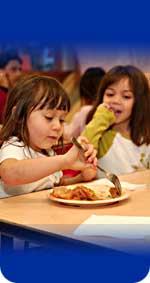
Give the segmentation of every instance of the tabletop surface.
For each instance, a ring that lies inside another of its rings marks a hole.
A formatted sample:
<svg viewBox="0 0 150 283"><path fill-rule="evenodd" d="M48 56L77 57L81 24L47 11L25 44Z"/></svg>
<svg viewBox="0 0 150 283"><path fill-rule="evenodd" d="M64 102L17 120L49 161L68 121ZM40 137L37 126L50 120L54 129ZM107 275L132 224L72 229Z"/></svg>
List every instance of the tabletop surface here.
<svg viewBox="0 0 150 283"><path fill-rule="evenodd" d="M74 229L91 215L93 214L100 215L114 215L137 216L150 216L150 170L145 170L143 171L139 171L135 173L124 175L119 177L121 181L125 181L130 182L136 184L147 184L146 189L142 189L131 191L129 198L123 201L116 203L108 205L98 207L84 208L69 206L62 204L60 204L50 201L48 197L50 191L46 190L42 191L8 198L4 199L0 199L0 221L20 226L31 229L36 229L45 232L50 233L54 233L62 235L68 235L74 238L73 233Z"/></svg>

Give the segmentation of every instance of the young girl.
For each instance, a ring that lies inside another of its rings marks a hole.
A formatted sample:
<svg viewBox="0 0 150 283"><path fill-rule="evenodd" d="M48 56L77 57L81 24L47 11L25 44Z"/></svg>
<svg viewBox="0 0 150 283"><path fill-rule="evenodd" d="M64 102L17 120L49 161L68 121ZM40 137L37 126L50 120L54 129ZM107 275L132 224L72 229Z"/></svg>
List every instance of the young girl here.
<svg viewBox="0 0 150 283"><path fill-rule="evenodd" d="M116 66L106 73L106 74L102 80L98 93L98 99L93 110L88 116L86 128L82 134L88 138L89 142L93 144L95 149L98 151L98 162L101 167L110 172L117 174L129 173L140 167L150 168L150 92L148 82L144 74L140 70L133 66L127 65L129 66Z"/></svg>
<svg viewBox="0 0 150 283"><path fill-rule="evenodd" d="M36 74L34 75L27 75L19 79L9 95L6 108L3 126L0 133L1 146L0 153L0 166L1 186L4 192L9 195L13 195L31 192L53 187L54 185L67 184L83 181L88 181L92 179L96 176L96 152L85 137L80 137L78 141L84 142L85 150L84 157L74 145L65 155L56 155L52 147L61 139L63 132L63 125L65 117L69 110L70 106L69 98L57 80L46 76ZM65 169L81 170L80 174L72 179L63 179L61 170Z"/></svg>

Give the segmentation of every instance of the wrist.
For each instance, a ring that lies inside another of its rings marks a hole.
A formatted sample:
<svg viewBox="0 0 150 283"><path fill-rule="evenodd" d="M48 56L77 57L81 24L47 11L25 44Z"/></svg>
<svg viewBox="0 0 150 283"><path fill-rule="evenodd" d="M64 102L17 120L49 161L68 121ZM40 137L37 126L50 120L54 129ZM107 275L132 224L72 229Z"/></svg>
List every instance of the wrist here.
<svg viewBox="0 0 150 283"><path fill-rule="evenodd" d="M111 125L115 123L116 117L113 111L112 111L106 107L105 106L104 104L100 104L97 109L94 116L95 116L96 119L102 121L103 118L105 122L109 124L107 125Z"/></svg>
<svg viewBox="0 0 150 283"><path fill-rule="evenodd" d="M66 157L67 153L66 153L62 155L59 155L60 161L60 168L61 166L60 170L63 170L70 169L70 168L67 156Z"/></svg>

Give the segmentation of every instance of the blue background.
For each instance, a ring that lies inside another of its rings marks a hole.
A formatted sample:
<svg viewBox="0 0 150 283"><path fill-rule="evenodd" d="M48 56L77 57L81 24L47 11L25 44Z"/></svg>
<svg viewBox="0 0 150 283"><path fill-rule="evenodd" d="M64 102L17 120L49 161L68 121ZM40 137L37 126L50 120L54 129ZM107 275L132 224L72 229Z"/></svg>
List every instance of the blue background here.
<svg viewBox="0 0 150 283"><path fill-rule="evenodd" d="M1 42L18 42L25 43L32 40L43 42L63 43L103 44L116 45L122 47L130 45L136 47L141 46L147 48L150 44L149 4L148 1L114 1L82 1L84 0L76 1L16 1L6 1L1 3L0 28L0 38ZM84 251L70 247L70 250L63 248L54 251L38 250L28 254L24 253L6 254L1 259L1 266L4 273L11 280L15 282L50 282L53 280L56 282L107 282L124 283L133 282L141 280L148 271L150 264L150 258L143 255L135 257L135 256L112 251L85 248Z"/></svg>
<svg viewBox="0 0 150 283"><path fill-rule="evenodd" d="M1 25L0 34L1 40L8 41L6 40L26 42L29 40L36 40L52 42L71 42L96 43L98 42L121 45L126 44L142 45L150 43L149 14L149 1L134 1L115 1L117 0L99 1L77 0L72 2L67 0L59 1L32 1L18 1L14 0L8 2L4 0L1 4L1 12L0 21Z"/></svg>
<svg viewBox="0 0 150 283"><path fill-rule="evenodd" d="M117 251L110 250L104 249L106 248L83 246L85 247L71 246L62 246L58 248L31 248L25 252L12 252L14 253L7 252L1 256L1 265L2 271L5 276L8 279L18 283L43 282L81 282L124 283L131 283L141 281L141 279L145 277L148 272L149 268L150 257L143 254L139 255L128 254Z"/></svg>

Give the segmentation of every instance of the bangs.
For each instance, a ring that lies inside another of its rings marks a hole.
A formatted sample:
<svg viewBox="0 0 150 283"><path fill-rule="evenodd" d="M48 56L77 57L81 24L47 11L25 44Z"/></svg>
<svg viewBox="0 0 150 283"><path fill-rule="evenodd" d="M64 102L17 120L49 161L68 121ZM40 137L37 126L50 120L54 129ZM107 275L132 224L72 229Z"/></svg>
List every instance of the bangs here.
<svg viewBox="0 0 150 283"><path fill-rule="evenodd" d="M58 110L63 110L68 112L70 109L70 100L68 95L65 91L57 81L53 80L50 84L49 81L39 82L41 83L37 85L37 91L36 100L33 108L32 109L32 110L36 108L41 109L45 108L48 109L52 109L56 108Z"/></svg>
<svg viewBox="0 0 150 283"><path fill-rule="evenodd" d="M125 78L128 78L130 82L130 77L126 74L113 74L107 81L107 86L113 84L114 84Z"/></svg>
<svg viewBox="0 0 150 283"><path fill-rule="evenodd" d="M134 67L129 65L125 66L123 66L119 65L121 66L116 66L109 71L108 72L105 76L106 80L105 79L106 84L106 88L107 87L112 84L119 82L122 79L128 78L130 87L133 89L133 83L137 76L138 78L139 74L139 71Z"/></svg>

